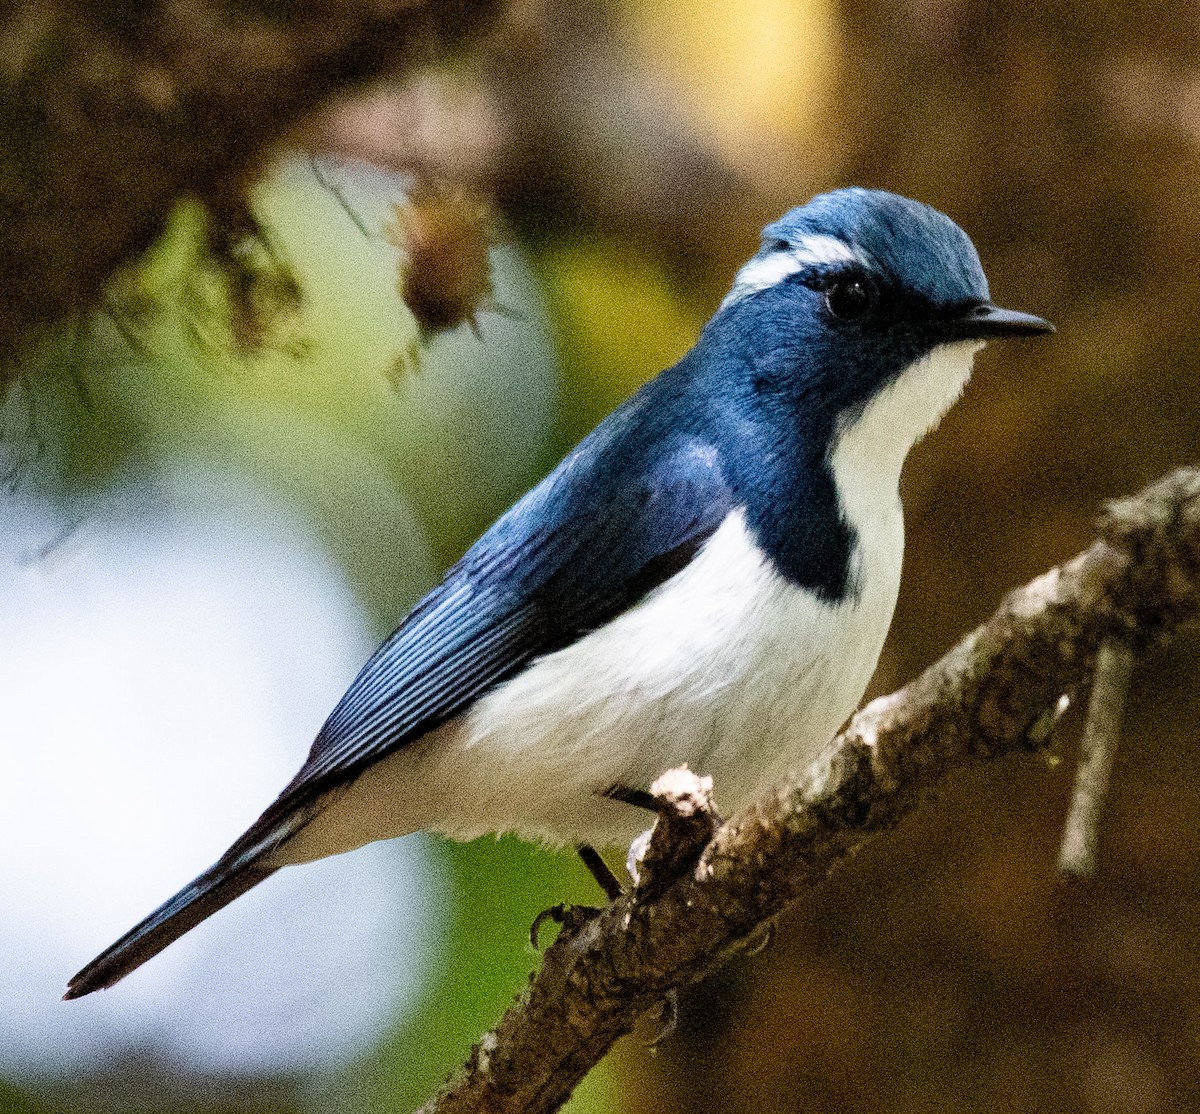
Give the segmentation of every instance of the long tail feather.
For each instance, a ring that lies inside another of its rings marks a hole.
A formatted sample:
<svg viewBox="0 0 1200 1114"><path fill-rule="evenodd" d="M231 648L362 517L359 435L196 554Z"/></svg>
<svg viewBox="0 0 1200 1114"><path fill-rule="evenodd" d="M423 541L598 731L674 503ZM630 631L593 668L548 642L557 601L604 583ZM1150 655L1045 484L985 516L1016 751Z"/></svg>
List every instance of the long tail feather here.
<svg viewBox="0 0 1200 1114"><path fill-rule="evenodd" d="M223 860L190 883L118 940L70 979L64 998L70 1000L110 986L153 957L186 932L274 873L277 868L252 861L233 869Z"/></svg>

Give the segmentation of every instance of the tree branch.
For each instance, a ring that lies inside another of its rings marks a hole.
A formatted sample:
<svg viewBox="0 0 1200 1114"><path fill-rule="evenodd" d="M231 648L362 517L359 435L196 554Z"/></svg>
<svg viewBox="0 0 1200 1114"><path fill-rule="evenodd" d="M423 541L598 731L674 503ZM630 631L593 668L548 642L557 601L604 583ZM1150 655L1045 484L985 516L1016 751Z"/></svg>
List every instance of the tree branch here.
<svg viewBox="0 0 1200 1114"><path fill-rule="evenodd" d="M1074 793L1067 819L1059 859L1059 868L1065 872L1080 875L1092 874L1096 868L1099 820L1106 794L1122 723L1126 696L1134 662L1134 653L1120 638L1110 637L1102 642L1097 656Z"/></svg>
<svg viewBox="0 0 1200 1114"><path fill-rule="evenodd" d="M312 0L303 4L268 4L220 0L151 0L137 4L108 0L82 5L71 0L0 0L0 260L4 273L21 277L0 287L0 358L11 355L31 328L94 309L112 271L141 252L159 235L177 198L193 195L206 205L215 229L214 240L241 236L253 226L247 206L247 189L279 144L331 100L384 75L411 70L444 52L448 45L491 25L500 7L498 0Z"/></svg>
<svg viewBox="0 0 1200 1114"><path fill-rule="evenodd" d="M874 834L894 827L934 786L957 770L1010 754L1035 752L1046 746L1044 725L1066 696L1074 701L1089 682L1101 644L1115 637L1135 654L1200 613L1200 470L1179 470L1131 498L1110 505L1099 525L1099 538L1087 551L1006 597L996 614L912 683L862 710L816 764L719 828L691 866L665 884L660 875L554 942L532 984L474 1049L461 1075L421 1109L427 1114L555 1111L613 1043L673 990L699 981L744 946L790 902L819 882ZM669 850L654 849L657 833L644 857L657 863L671 860ZM688 807L706 808L701 791Z"/></svg>

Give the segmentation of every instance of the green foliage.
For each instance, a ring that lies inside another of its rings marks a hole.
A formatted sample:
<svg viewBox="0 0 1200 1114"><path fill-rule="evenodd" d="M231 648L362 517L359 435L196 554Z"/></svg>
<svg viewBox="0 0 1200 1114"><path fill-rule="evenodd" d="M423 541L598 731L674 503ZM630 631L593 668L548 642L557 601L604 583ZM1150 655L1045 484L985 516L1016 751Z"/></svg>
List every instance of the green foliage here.
<svg viewBox="0 0 1200 1114"><path fill-rule="evenodd" d="M529 943L529 926L540 911L562 901L592 905L603 899L596 885L574 854L550 852L508 837L500 840L485 838L466 845L449 844L448 859L455 901L444 941L443 967L420 1009L386 1045L368 1069L361 1093L370 1096L369 1111L381 1113L419 1106L464 1061L470 1048L497 1020L539 962ZM574 1097L570 1109L577 1114L610 1110L614 1084L611 1074L603 1069ZM552 929L544 929L548 942Z"/></svg>
<svg viewBox="0 0 1200 1114"><path fill-rule="evenodd" d="M26 1094L0 1081L0 1114L51 1114L50 1108L39 1103Z"/></svg>

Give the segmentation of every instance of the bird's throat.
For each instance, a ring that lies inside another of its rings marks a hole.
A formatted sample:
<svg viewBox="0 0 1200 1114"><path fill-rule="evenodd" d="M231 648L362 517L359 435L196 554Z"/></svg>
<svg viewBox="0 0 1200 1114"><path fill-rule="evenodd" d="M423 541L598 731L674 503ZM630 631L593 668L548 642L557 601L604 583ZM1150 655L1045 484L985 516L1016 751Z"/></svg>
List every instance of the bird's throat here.
<svg viewBox="0 0 1200 1114"><path fill-rule="evenodd" d="M840 489L850 481L891 484L894 491L908 452L925 434L935 427L946 412L957 400L970 377L975 355L984 344L980 341L965 341L940 346L904 369L895 381L874 396L864 407L842 421L830 453L830 462Z"/></svg>

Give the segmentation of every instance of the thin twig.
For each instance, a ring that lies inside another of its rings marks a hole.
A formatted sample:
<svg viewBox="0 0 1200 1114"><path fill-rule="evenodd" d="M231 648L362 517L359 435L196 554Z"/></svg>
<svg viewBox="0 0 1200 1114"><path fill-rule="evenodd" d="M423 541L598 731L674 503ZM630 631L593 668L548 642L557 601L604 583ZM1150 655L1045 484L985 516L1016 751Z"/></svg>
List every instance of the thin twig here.
<svg viewBox="0 0 1200 1114"><path fill-rule="evenodd" d="M363 237L369 240L378 240L383 238L371 230L361 216L348 200L342 188L325 174L318 156L310 155L308 160L311 171L318 184L333 197Z"/></svg>
<svg viewBox="0 0 1200 1114"><path fill-rule="evenodd" d="M1081 745L1081 752L1072 801L1066 822L1059 858L1059 870L1080 876L1093 874L1096 866L1099 823L1122 726L1125 703L1134 661L1134 653L1127 643L1118 638L1108 637L1102 644L1097 656L1095 673Z"/></svg>

